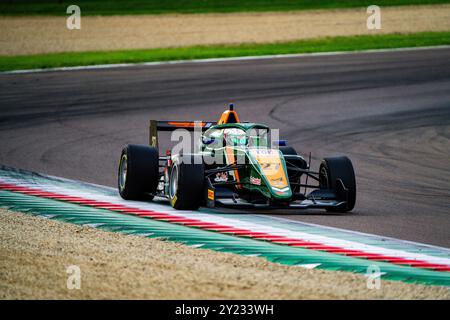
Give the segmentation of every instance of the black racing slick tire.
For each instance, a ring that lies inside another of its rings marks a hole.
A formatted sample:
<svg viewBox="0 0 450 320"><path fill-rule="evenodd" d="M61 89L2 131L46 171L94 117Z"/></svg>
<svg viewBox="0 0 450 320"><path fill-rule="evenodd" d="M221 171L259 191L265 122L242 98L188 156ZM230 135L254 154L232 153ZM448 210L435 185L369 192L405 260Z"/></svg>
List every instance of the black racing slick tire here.
<svg viewBox="0 0 450 320"><path fill-rule="evenodd" d="M328 208L327 211L338 212L346 212L350 211L354 208L356 200L356 180L353 166L349 158L344 156L340 156L338 157L333 157L325 158L320 165L319 174L319 183L321 189L329 189L333 190L335 194L341 197L342 191L340 188L338 180L340 179L347 190L345 200L343 197L337 200L346 201L346 205L341 207L332 208Z"/></svg>
<svg viewBox="0 0 450 320"><path fill-rule="evenodd" d="M297 155L297 154L296 150L292 147L288 146L280 146L279 149L282 153L284 155Z"/></svg>
<svg viewBox="0 0 450 320"><path fill-rule="evenodd" d="M192 156L189 161L182 161L178 158L174 159L171 169L169 179L169 197L171 206L178 210L195 210L200 207L204 199L204 166L203 162L199 163L194 162L194 156Z"/></svg>
<svg viewBox="0 0 450 320"><path fill-rule="evenodd" d="M128 145L123 148L119 164L118 175L118 186L119 192L122 198L128 200L135 200L146 199L150 200L154 197L150 194L155 194L159 179L159 156L158 149L149 146L139 145Z"/></svg>
<svg viewBox="0 0 450 320"><path fill-rule="evenodd" d="M289 158L289 160L288 161L293 165L299 168L303 169L307 169L308 165L306 161L301 157L298 154L294 148L289 146L280 146L279 149L282 153L283 155L287 156L289 156L284 159ZM293 174L297 173L295 170L292 174L288 169L288 173L290 177ZM297 156L297 157L288 158L290 156Z"/></svg>

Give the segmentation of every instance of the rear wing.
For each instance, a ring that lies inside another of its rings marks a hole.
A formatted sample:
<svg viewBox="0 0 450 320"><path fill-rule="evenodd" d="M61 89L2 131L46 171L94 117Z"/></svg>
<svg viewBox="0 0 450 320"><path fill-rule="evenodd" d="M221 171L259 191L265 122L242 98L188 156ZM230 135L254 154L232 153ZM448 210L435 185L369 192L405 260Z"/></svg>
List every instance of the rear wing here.
<svg viewBox="0 0 450 320"><path fill-rule="evenodd" d="M194 121L164 121L150 120L149 127L149 144L154 147L158 148L158 131L173 131L177 129L184 129L189 131L193 131L196 125L201 128L202 131L205 131L218 123L214 122Z"/></svg>

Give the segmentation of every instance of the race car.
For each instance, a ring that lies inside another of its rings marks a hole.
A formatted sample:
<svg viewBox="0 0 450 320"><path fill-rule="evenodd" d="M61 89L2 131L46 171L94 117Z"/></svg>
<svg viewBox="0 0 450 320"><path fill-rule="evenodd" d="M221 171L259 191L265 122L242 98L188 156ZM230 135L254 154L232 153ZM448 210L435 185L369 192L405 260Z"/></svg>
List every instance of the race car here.
<svg viewBox="0 0 450 320"><path fill-rule="evenodd" d="M118 187L121 198L129 200L151 200L155 197L168 199L173 208L181 210L194 210L202 206L210 207L259 208L278 208L295 209L320 208L335 212L346 212L354 209L356 198L356 185L354 169L350 159L345 156L329 157L323 159L317 172L310 170L311 154L308 162L283 140L272 140L270 128L263 124L241 122L233 106L223 112L218 122L170 121L162 121L150 120L149 145L128 145L123 148L120 159L118 173ZM158 148L158 132L177 130L188 132L199 132L197 150L167 150L165 156L160 156Z"/></svg>

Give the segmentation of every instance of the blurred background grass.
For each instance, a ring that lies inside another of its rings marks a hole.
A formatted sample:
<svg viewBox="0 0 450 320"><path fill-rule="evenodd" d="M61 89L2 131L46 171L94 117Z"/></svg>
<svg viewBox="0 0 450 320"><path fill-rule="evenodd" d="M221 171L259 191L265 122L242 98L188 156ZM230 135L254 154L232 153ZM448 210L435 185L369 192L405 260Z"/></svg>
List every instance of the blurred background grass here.
<svg viewBox="0 0 450 320"><path fill-rule="evenodd" d="M379 0L375 1L357 0L247 0L75 0L0 0L0 15L66 15L66 9L69 5L74 4L80 6L83 15L110 15L143 14L184 13L241 12L283 11L317 9L366 7L373 4L380 6L389 6L435 4L450 3L450 0Z"/></svg>
<svg viewBox="0 0 450 320"><path fill-rule="evenodd" d="M422 32L424 33L406 34L371 35L323 38L311 40L302 40L282 43L260 44L224 45L158 49L87 52L77 52L22 56L0 56L0 71L20 70L29 69L92 65L99 64L128 63L199 59L283 54L364 50L409 47L417 47L441 45L450 45L450 32Z"/></svg>
<svg viewBox="0 0 450 320"><path fill-rule="evenodd" d="M239 45L201 45L182 47L150 49L126 49L114 51L69 52L25 55L7 56L0 56L0 71L92 65L97 64L132 63L177 60L182 60L265 55L364 50L443 45L450 45L450 31L445 32L425 32L405 34L396 34L325 37L315 39L257 44L243 43ZM147 14L185 13L208 13L286 11L317 9L360 8L365 15L365 8L375 2L362 0L200 0L40 0L0 0L0 15L25 16L42 15L67 16L66 9L70 4L76 4L81 7L82 15L124 15ZM424 5L450 3L450 0L377 0L376 5L383 6ZM429 19L434 19L430 14Z"/></svg>

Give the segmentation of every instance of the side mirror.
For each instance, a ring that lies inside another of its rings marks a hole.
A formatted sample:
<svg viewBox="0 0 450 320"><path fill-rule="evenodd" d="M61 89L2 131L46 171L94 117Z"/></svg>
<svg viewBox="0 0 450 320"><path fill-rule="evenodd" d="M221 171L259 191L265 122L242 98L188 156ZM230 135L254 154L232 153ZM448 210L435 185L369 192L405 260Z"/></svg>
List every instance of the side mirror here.
<svg viewBox="0 0 450 320"><path fill-rule="evenodd" d="M202 139L202 143L206 145L212 144L215 140L215 138L214 137L206 138L203 137Z"/></svg>
<svg viewBox="0 0 450 320"><path fill-rule="evenodd" d="M274 145L283 146L287 146L287 141L285 140L275 140L274 143Z"/></svg>

